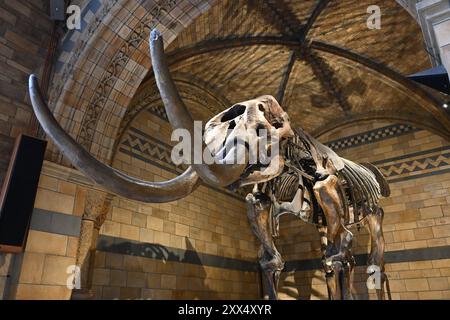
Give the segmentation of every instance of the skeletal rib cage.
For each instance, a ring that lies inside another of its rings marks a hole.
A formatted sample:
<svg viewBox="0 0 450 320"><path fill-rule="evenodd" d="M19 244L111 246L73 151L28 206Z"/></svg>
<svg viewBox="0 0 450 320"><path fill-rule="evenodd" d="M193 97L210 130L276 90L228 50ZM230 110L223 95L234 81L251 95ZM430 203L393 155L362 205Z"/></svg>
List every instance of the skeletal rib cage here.
<svg viewBox="0 0 450 320"><path fill-rule="evenodd" d="M292 201L299 187L304 190L304 199L309 205L311 212L308 223L312 223L320 226L326 225L325 216L314 195L313 188L315 182L326 177L319 177L316 173L316 164L312 156L311 149L314 147L308 138L297 130L294 137L289 139L284 147L284 152L287 164L282 174L278 177L270 182L272 191L277 201L281 202L288 201ZM346 225L360 223L369 213L379 213L379 200L382 195L386 196L389 192L387 183L382 175L375 166L368 164L358 164L346 159L342 158L345 164L344 168L336 173L339 180L339 188L338 192L342 200L344 220Z"/></svg>

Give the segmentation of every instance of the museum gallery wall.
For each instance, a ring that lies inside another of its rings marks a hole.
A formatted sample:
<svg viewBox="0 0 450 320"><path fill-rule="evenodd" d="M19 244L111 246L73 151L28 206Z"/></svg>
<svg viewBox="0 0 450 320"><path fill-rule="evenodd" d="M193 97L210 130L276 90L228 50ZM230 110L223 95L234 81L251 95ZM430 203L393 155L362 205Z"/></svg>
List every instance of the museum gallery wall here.
<svg viewBox="0 0 450 320"><path fill-rule="evenodd" d="M246 193L204 184L185 198L166 203L143 203L115 195L93 183L71 165L50 140L41 176L26 247L22 254L3 254L0 261L0 291L6 299L261 299L264 296L263 278L258 264L258 245L247 218ZM233 20L240 8L246 8L246 14L257 14L244 3L225 1L79 1L83 14L82 32L68 31L54 53L51 45L54 36L53 21L48 18L48 1L1 1L0 172L3 180L15 138L20 132L45 137L33 113L28 93L28 74L35 73L40 80L51 74L46 86L41 83L58 121L86 149L106 164L145 181L163 181L177 176L187 168L172 163L172 128L155 85L155 79L145 71L152 67L148 49L151 28L162 30L167 52L201 40L211 34L230 31L202 29L215 15ZM333 102L331 109L341 110L347 103L354 105L356 97L377 91L387 92L381 112L393 107L403 108L403 101L410 105L411 118L423 116L419 124L397 118L372 120L356 118L335 128L319 126L341 116L341 111L314 121L312 111L303 115L291 105L295 99L307 99L305 107L309 112L313 103L324 104L321 98L305 98L292 81L287 83L283 107L295 119L301 118L306 129L344 158L375 164L385 176L391 191L390 197L379 200L384 210L385 263L392 299L450 299L450 145L441 123L421 110L414 98L383 78L382 81L371 79L366 86L346 80L347 101ZM238 102L264 94L276 95L290 53L279 47L242 50L221 58L216 52L210 56L192 57L170 67L181 96L194 118L205 121ZM279 299L328 299L319 231L295 217L284 216L280 220L280 236L275 242L286 266L280 276ZM367 288L367 252L371 242L364 226L351 226L355 256L354 298L376 299L376 290ZM235 69L255 53L256 59L268 59L264 65L246 64L247 70L219 80L228 81L233 93L227 93L224 86L207 80L214 67L206 65L203 69L198 66L217 54L216 66L229 64L230 55L236 54ZM325 54L307 55L308 67L296 61L293 78L306 74L312 78L320 70L340 66L334 77L346 77L353 69ZM415 55L423 40L420 29L405 10L395 3L388 7L394 15L410 23L418 34L400 51ZM430 66L423 49L417 55L416 66L400 65L403 73ZM263 30L268 34L278 29L266 20L253 24L255 34ZM81 274L79 289L70 290L71 276L78 266ZM237 85L254 71L258 80L248 83L248 92ZM355 79L369 79L371 73L359 68ZM371 114L380 113L375 103L367 107ZM328 10L344 10L347 0ZM53 51L54 65L50 68L46 59ZM279 56L281 63L271 65L271 55ZM237 34L250 26L233 25ZM261 76L271 71L272 80ZM324 29L326 20L317 21Z"/></svg>

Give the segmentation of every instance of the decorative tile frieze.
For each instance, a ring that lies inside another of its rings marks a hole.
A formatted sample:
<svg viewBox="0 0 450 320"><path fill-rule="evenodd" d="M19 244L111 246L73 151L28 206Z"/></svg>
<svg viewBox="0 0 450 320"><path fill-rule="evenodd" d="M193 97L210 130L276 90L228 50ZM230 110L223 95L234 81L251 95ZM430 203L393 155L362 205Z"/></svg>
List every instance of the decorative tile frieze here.
<svg viewBox="0 0 450 320"><path fill-rule="evenodd" d="M436 174L445 173L450 171L450 146L427 150L416 153L408 154L398 157L374 162L380 169L390 182L398 182ZM154 138L143 132L131 126L122 140L119 151L141 160L152 164L176 174L182 173L187 168L184 166L177 166L172 163L171 156L172 146ZM388 136L392 137L391 132L411 132L412 127L407 126L397 127L397 130L389 130L390 127L380 128L384 130L374 130L379 132L378 137L382 139Z"/></svg>
<svg viewBox="0 0 450 320"><path fill-rule="evenodd" d="M167 247L162 245L150 243L146 243L113 237L109 236L101 235L98 240L97 245L97 250L117 254L141 257L151 259L185 263L204 266L211 266L226 269L253 272L258 271L258 265L253 261L231 258L203 253L192 250Z"/></svg>
<svg viewBox="0 0 450 320"><path fill-rule="evenodd" d="M388 179L391 182L399 182L433 175L446 173L450 171L450 146L446 146L440 148L432 149L399 157L376 162L376 164L382 172Z"/></svg>
<svg viewBox="0 0 450 320"><path fill-rule="evenodd" d="M363 145L373 143L384 140L390 138L414 132L421 130L410 125L404 124L394 124L392 125L379 128L369 131L345 137L332 141L326 143L326 145L336 151L346 149Z"/></svg>
<svg viewBox="0 0 450 320"><path fill-rule="evenodd" d="M438 260L450 259L450 246L442 246L440 247L436 247L413 249L391 251L385 252L385 259L388 264L423 261ZM283 272L301 271L310 270L320 270L322 267L321 259L307 259L303 260L294 260L286 262L286 266ZM364 266L367 262L368 254L355 254L356 265Z"/></svg>
<svg viewBox="0 0 450 320"><path fill-rule="evenodd" d="M81 54L86 48L88 46L89 40L98 30L102 22L120 0L110 0L101 5L101 10L99 10L100 0L92 0L89 4L81 13L81 19L83 22L81 26L82 28L81 32L77 30L68 31L59 47L60 53L59 60L55 63L56 67L56 72L60 78L52 87L53 88L50 100L51 102L55 102L61 95L65 84L73 74L74 68ZM82 37L78 42L76 46L74 40L78 35ZM90 16L94 17L89 20L89 24L86 23L86 17Z"/></svg>
<svg viewBox="0 0 450 320"><path fill-rule="evenodd" d="M379 167L382 172L388 179L392 183L398 182L450 172L450 145L408 154L392 158L387 158L382 160L372 162ZM357 134L340 138L325 144L336 151L342 150L364 145L371 144L384 140L420 131L419 129L407 124L393 124Z"/></svg>
<svg viewBox="0 0 450 320"><path fill-rule="evenodd" d="M77 139L80 144L88 150L90 149L99 118L118 79L121 73L134 53L149 36L151 30L160 24L160 19L170 11L176 4L176 0L163 0L159 5L157 4L137 26L132 29L127 39L123 44L114 57L107 68L95 90L94 95L89 104L82 122L79 134Z"/></svg>
<svg viewBox="0 0 450 320"><path fill-rule="evenodd" d="M207 113L211 115L217 114L232 105L216 88L207 87L208 85L188 74L183 74L175 73L173 78L181 97L186 104L202 108ZM127 110L121 122L116 140L115 150L120 142L123 134L135 117L144 110L156 116L164 121L168 122L168 118L156 85L153 81L150 81L143 85L143 89L138 92L134 98L130 106Z"/></svg>
<svg viewBox="0 0 450 320"><path fill-rule="evenodd" d="M135 128L131 127L122 141L120 151L125 152L130 155L155 161L175 173L180 173L184 171L183 167L174 165L171 159L171 152L172 148L171 146L151 137L145 133Z"/></svg>
<svg viewBox="0 0 450 320"><path fill-rule="evenodd" d="M134 158L150 164L164 170L178 175L184 172L187 168L187 166L183 165L178 166L173 163L171 159L172 146L165 143L152 137L138 129L131 126L127 131L119 147L118 151ZM232 192L224 189L220 189L212 186L208 186L217 191L242 200L245 195L245 191L240 189L235 192Z"/></svg>

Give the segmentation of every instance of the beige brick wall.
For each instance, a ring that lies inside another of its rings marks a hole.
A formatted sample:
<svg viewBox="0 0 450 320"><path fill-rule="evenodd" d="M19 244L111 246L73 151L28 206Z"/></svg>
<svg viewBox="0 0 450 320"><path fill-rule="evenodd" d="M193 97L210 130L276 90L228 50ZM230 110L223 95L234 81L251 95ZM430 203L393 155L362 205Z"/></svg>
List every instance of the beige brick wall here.
<svg viewBox="0 0 450 320"><path fill-rule="evenodd" d="M246 222L245 209L242 202L206 188L202 187L185 199L167 204L145 204L119 199L115 200L111 211L100 232L103 235L166 247L185 250L217 256L256 262L256 251L253 237ZM151 259L98 251L96 258L96 267L93 280L97 297L105 299L116 298L186 298L214 298L227 299L258 298L258 273L248 272Z"/></svg>
<svg viewBox="0 0 450 320"><path fill-rule="evenodd" d="M256 258L256 244L247 222L244 203L232 196L204 186L185 199L165 204L146 204L115 197L100 235L177 249L187 249L198 254L208 254L254 262ZM260 294L259 277L257 273L165 260L145 258L109 252L98 251L92 284L97 299L128 298L152 299L173 298L203 298L236 299L258 298ZM449 204L450 172L391 183L392 197L382 200L386 212L384 228L388 252L404 250L444 247L450 245ZM39 231L31 229L21 263L16 289L10 297L20 299L68 299L71 291L66 288L67 267L75 263L78 237ZM435 259L427 261L409 261L398 263L388 263L386 267L390 280L393 299L420 299L449 298L450 259ZM78 182L76 171L46 162L40 181L35 207L63 215L80 217L83 213L86 194L90 187ZM427 150L447 145L445 141L426 131L416 131L357 147L341 150L340 154L351 159L376 161L405 155L405 161L409 161L408 155L424 151L423 157L429 156ZM306 225L290 217L283 217L281 225L281 238L276 242L286 261L320 258L318 233L313 226ZM327 297L323 273L320 269L284 273L280 285L281 298L323 299ZM175 176L161 167L119 153L117 166L129 163L139 175L151 179L169 178ZM355 272L355 297L360 298L374 298L374 293L365 288L366 275L364 265L359 265ZM368 248L368 236L366 231L355 229L354 254L366 253ZM415 175L448 168L443 164L433 169L424 167L408 174ZM391 153L380 153L379 148L393 147ZM390 176L390 180L409 175L403 173ZM389 162L378 165L386 172ZM356 130L367 131L368 127L364 124ZM356 133L350 130L340 136L347 136ZM150 118L139 117L140 123ZM157 137L155 132L146 131L153 136ZM336 134L327 141L340 137ZM417 144L417 139L422 139L423 144Z"/></svg>
<svg viewBox="0 0 450 320"><path fill-rule="evenodd" d="M144 240L141 237L149 237L158 243L165 245L184 249L184 237L188 237L194 247L204 253L248 260L255 259L256 255L256 243L247 221L245 203L239 195L233 194L201 185L196 191L186 198L174 202L159 204L148 204L138 203L121 199L113 203L113 209L104 226L102 233L114 236L134 236L134 240ZM148 153L136 151L131 147L120 145L113 162L114 167L134 175L153 181L160 181L174 178L175 174L166 170L174 167L166 165L171 159L161 155L160 151L150 146L143 146L141 142L133 142L140 144L141 151L148 147ZM129 127L135 128L155 139L167 144L173 144L170 140L171 131L169 123L162 120L149 112L142 112ZM155 163L152 164L120 151L120 147L133 151L135 155L143 155ZM141 214L147 214L145 226L144 219ZM138 230L140 226L141 231L138 239ZM142 221L141 227L137 221ZM137 135L142 139L146 137ZM179 172L184 171L178 167ZM130 233L125 235L123 231Z"/></svg>
<svg viewBox="0 0 450 320"><path fill-rule="evenodd" d="M246 221L243 202L219 192L203 187L184 200L166 204L147 204L131 201L117 197L113 200L112 207L101 230L101 235L144 243L149 243L163 248L187 249L195 254L206 254L254 262L255 258L254 241ZM146 258L108 252L97 251L93 279L93 290L97 299L190 299L198 298L235 299L254 299L259 297L259 275L255 272L228 269L196 264ZM12 288L6 297L14 299L70 299L71 291L66 286L69 275L67 268L75 264L79 237L36 230L31 227L24 253L16 256L17 279L12 284ZM86 193L90 191L90 187L76 181L79 174L74 170L45 162L36 198L35 207L51 214L53 212L63 215L81 217L85 204Z"/></svg>
<svg viewBox="0 0 450 320"><path fill-rule="evenodd" d="M450 299L450 287L449 285L450 259L444 259L442 260L433 260L416 262L394 263L386 265L393 300ZM328 299L327 289L325 281L324 274L321 270L310 270L306 271L287 272L283 274L279 289L281 299L306 299L321 300ZM356 266L354 273L354 281L353 290L355 299L367 299L376 300L376 295L374 290L368 290L366 285L367 277L365 266Z"/></svg>
<svg viewBox="0 0 450 320"><path fill-rule="evenodd" d="M183 250L187 249L198 254L206 254L255 262L256 258L256 244L247 222L244 203L232 196L204 185L186 199L164 204L146 204L115 197L100 235ZM156 299L169 298L204 298L237 299L256 298L260 297L259 278L257 273L165 260L145 258L109 252L98 251L92 284L97 299L124 298ZM442 247L450 245L449 204L450 172L391 183L392 197L382 200L386 212L384 228L388 252L404 250ZM22 260L16 290L12 297L19 299L68 299L71 291L66 288L67 267L75 263L78 237L39 231L31 229ZM394 299L420 298L449 298L450 263L448 259L425 261L411 261L386 264ZM46 162L40 181L35 208L70 216L80 217L83 213L88 186L80 182L76 171ZM408 155L420 151L427 157L427 150L447 145L445 141L426 131L416 131L368 144L339 151L348 159L376 161L403 155L408 162ZM318 233L313 226L306 225L290 217L283 217L281 225L281 238L276 242L286 261L320 258ZM322 299L326 297L326 287L321 269L283 273L279 294L283 298ZM150 179L166 179L175 175L160 167L118 152L116 167L133 168L135 174ZM357 298L374 298L374 293L365 288L365 268L362 264L355 270L355 294ZM367 231L354 229L355 235L354 254L366 253L368 248ZM431 169L423 168L408 175L446 169L445 165ZM152 123L156 121L150 114L139 118L139 123ZM379 149L391 146L391 153L380 153ZM353 130L362 132L371 129L364 125ZM146 132L154 137L158 137L150 125ZM405 177L404 173L391 176L390 180ZM352 135L356 131L345 131L340 137ZM389 162L378 165L386 172ZM338 135L334 136L323 141L336 140ZM423 144L416 144L422 138Z"/></svg>
<svg viewBox="0 0 450 320"><path fill-rule="evenodd" d="M0 4L0 131L0 184L2 181L10 158L15 137L20 133L32 133L30 122L33 116L28 97L27 80L30 73L41 74L43 69L52 30L54 24L48 17L48 0L35 0L31 1L21 0L14 1L2 0Z"/></svg>
<svg viewBox="0 0 450 320"><path fill-rule="evenodd" d="M41 77L42 74L53 27L53 23L48 16L48 0L19 0L15 1L3 0L0 3L0 185L2 185L11 156L15 138L21 133L28 134L33 134L33 128L32 123L34 116L29 102L27 84L29 74L34 73ZM12 255L6 255L0 262L2 271L0 275L0 296L3 295L5 286L8 279L6 275L11 273L10 263L14 260Z"/></svg>
<svg viewBox="0 0 450 320"><path fill-rule="evenodd" d="M257 275L253 272L246 272L234 270L228 270L221 268L184 263L157 260L111 253L97 252L96 267L94 275L94 288L97 298L102 299L258 299L258 289Z"/></svg>
<svg viewBox="0 0 450 320"><path fill-rule="evenodd" d="M8 298L21 299L69 299L71 292L67 287L67 280L69 276L66 269L75 263L78 241L78 237L30 229L24 253L16 257L19 262L15 265L21 270L16 270L18 274L17 284ZM83 201L82 196L85 189L72 183L47 175L43 173L40 178L35 205L35 208L66 215L79 215L83 214L79 209L78 203Z"/></svg>
<svg viewBox="0 0 450 320"><path fill-rule="evenodd" d="M389 136L384 139L337 151L340 155L354 161L381 162L377 165L386 174L392 174L389 178L392 193L390 197L381 201L385 211L384 230L387 252L416 249L437 248L450 245L450 173L442 172L450 167L444 155L448 150L435 151L437 147L443 149L450 143L428 131L418 130L399 135ZM449 275L450 269L449 259L427 261L411 261L399 263L387 264L386 269L391 282L391 288L394 299L450 299ZM318 231L313 226L304 224L291 217L285 217L281 223L281 237L277 242L285 260L321 259ZM319 270L287 272L282 285L291 291L286 297L317 298L325 298L327 294L323 272ZM323 142L332 141L391 125L393 123L371 122L340 129L319 138ZM355 276L355 295L359 298L374 298L374 292L368 291L365 285L367 278L364 266L357 266ZM355 254L367 253L370 243L367 231L363 228L359 231L353 227L355 238L353 245ZM401 157L405 159L386 162L383 160ZM392 168L393 164L401 164L400 168ZM423 176L431 172L438 173L430 176Z"/></svg>
<svg viewBox="0 0 450 320"><path fill-rule="evenodd" d="M188 197L174 202L159 204L145 204L118 198L113 200L112 209L100 231L101 235L158 245L164 247L186 250L196 253L256 262L257 246L247 221L245 203L236 195L232 196L222 191L216 190L202 185ZM95 291L98 298L171 298L175 299L208 298L232 299L259 298L259 277L257 273L168 261L164 262L146 258L140 258L107 252L98 252L99 256L94 274ZM159 181L172 178L176 175L168 170L176 167L168 165L169 159L154 146L149 146L141 141L131 140L132 145L139 144L140 149L149 152L141 152L127 146L120 144L113 163L115 167L136 176L153 181ZM140 113L129 126L145 134L131 133L145 140L152 138L165 144L170 144L171 129L169 123L146 111ZM121 152L121 148L134 152L134 156ZM127 133L122 139L127 141ZM137 159L137 155L146 159Z"/></svg>

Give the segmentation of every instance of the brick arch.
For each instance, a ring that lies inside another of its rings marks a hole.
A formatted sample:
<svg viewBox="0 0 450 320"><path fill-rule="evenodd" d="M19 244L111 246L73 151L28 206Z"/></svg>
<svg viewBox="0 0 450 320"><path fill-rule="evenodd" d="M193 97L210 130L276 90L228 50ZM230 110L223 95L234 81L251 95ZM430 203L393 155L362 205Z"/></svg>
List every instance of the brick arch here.
<svg viewBox="0 0 450 320"><path fill-rule="evenodd" d="M150 67L150 60L148 52L148 37L151 29L157 27L163 34L166 47L187 25L217 1L161 0L157 1L149 0L138 1L134 0L116 0L108 1L95 0L88 2L82 9L82 30L69 32L62 41L55 73L50 90L50 103L54 110L55 115L65 129L85 148L102 161L111 162L112 149L119 125L127 107ZM52 147L49 157L54 161L62 161L62 156Z"/></svg>
<svg viewBox="0 0 450 320"><path fill-rule="evenodd" d="M398 124L398 123L427 131L448 141L447 137L443 136L442 134L436 127L418 120L415 115L410 115L393 111L391 112L382 111L384 112L373 112L365 114L356 115L351 117L337 119L333 122L327 123L312 133L316 137L319 139L334 134L336 131L353 126L357 126L381 122L388 122L394 124Z"/></svg>
<svg viewBox="0 0 450 320"><path fill-rule="evenodd" d="M178 73L174 72L172 76L181 97L193 115L194 120L200 120L205 123L211 117L232 105L218 89L210 87L205 83L189 74ZM121 121L114 143L114 154L112 160L117 152L117 148L121 141L123 136L136 117L144 111L149 112L168 123L168 118L162 101L154 79L150 78L141 85L129 105Z"/></svg>

